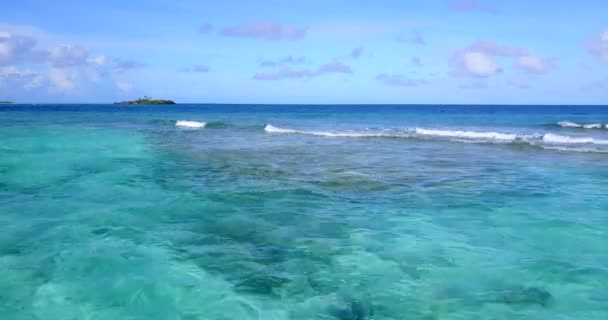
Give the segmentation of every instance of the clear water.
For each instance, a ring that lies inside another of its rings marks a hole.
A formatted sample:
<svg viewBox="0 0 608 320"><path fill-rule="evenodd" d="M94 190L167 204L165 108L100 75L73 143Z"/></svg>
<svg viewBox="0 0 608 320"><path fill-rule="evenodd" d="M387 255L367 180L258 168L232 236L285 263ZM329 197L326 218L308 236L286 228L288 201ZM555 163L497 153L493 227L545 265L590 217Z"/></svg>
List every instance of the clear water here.
<svg viewBox="0 0 608 320"><path fill-rule="evenodd" d="M490 106L269 106L203 105L154 106L60 105L28 106L1 106L0 119L0 319L343 319L608 319L608 145L608 129L589 129L558 126L560 120L581 124L608 123L608 107ZM177 120L207 122L205 128L193 129L174 126ZM267 123L283 131L267 132ZM442 131L430 135L419 129Z"/></svg>

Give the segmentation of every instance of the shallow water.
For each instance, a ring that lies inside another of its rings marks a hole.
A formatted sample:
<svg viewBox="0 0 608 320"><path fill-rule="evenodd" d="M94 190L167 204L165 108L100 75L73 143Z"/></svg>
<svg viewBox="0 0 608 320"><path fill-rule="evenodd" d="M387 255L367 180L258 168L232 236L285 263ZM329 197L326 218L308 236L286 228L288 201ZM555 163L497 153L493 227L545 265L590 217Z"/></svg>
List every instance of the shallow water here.
<svg viewBox="0 0 608 320"><path fill-rule="evenodd" d="M387 106L254 106L204 105L127 107L102 105L24 106L3 106L0 115L0 319L567 319L608 319L608 146L608 130L559 125L560 120L581 124L608 123L608 107ZM205 122L200 128L175 126L178 120ZM545 140L548 134L569 138L558 142ZM440 130L442 134L425 135L415 129ZM268 124L285 131L265 130Z"/></svg>

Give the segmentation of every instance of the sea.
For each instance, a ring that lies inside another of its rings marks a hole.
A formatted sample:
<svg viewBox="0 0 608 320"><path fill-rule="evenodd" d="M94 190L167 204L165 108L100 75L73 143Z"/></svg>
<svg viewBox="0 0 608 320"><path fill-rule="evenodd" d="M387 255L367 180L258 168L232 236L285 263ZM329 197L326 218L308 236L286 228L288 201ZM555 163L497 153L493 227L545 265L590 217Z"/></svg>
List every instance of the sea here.
<svg viewBox="0 0 608 320"><path fill-rule="evenodd" d="M172 106L133 106L82 104L0 105L0 320L78 320L327 319L343 320L538 319L608 319L608 106L388 105L256 105L180 104Z"/></svg>

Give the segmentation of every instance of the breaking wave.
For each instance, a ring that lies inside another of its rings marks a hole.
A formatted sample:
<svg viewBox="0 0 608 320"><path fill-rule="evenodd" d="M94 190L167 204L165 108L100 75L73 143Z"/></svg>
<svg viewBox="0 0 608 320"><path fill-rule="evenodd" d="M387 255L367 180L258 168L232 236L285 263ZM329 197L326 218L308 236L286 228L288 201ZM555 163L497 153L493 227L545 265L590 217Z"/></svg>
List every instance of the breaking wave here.
<svg viewBox="0 0 608 320"><path fill-rule="evenodd" d="M608 149L593 148L599 146L599 147L608 146L608 140L590 137L560 135L552 133L536 134L524 134L493 132L435 129L417 128L398 131L362 131L354 132L318 131L300 130L278 127L268 124L264 129L267 133L278 134L293 134L308 135L328 137L337 137L360 138L373 137L421 139L440 139L457 142L524 144L541 147L547 149L563 151L590 152L608 152Z"/></svg>
<svg viewBox="0 0 608 320"><path fill-rule="evenodd" d="M513 141L518 139L520 137L516 134L512 134L492 132L485 132L463 131L440 130L430 129L416 128L415 133L419 135L428 136L441 137L454 138L473 139L494 140Z"/></svg>
<svg viewBox="0 0 608 320"><path fill-rule="evenodd" d="M269 124L265 126L264 130L269 133L286 134L299 134L319 136L332 137L349 137L353 138L372 137L408 137L408 135L401 133L395 133L375 132L371 131L367 132L341 132L319 131L311 131L290 129L277 127Z"/></svg>
<svg viewBox="0 0 608 320"><path fill-rule="evenodd" d="M193 121L185 120L179 120L174 124L178 127L197 128L204 128L206 124L206 122Z"/></svg>
<svg viewBox="0 0 608 320"><path fill-rule="evenodd" d="M569 145L574 144L582 144L603 145L608 145L608 140L597 139L589 137L574 137L549 133L548 133L543 136L543 140L545 143Z"/></svg>
<svg viewBox="0 0 608 320"><path fill-rule="evenodd" d="M593 129L608 129L608 124L595 123L587 124L580 124L575 122L565 121L561 121L556 124L560 126L560 127L567 128L572 128Z"/></svg>

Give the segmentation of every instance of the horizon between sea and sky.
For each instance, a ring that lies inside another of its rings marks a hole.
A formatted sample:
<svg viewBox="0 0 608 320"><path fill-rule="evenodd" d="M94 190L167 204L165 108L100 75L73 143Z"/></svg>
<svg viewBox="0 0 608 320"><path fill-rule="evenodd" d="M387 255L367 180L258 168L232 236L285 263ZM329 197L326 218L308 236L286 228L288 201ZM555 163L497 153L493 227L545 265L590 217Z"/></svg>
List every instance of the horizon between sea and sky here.
<svg viewBox="0 0 608 320"><path fill-rule="evenodd" d="M608 96L608 2L451 0L433 1L316 1L296 2L274 1L175 1L169 4L160 1L92 2L23 0L3 3L0 13L0 99L20 103L105 103L145 96L187 103L333 104L606 104Z"/></svg>

